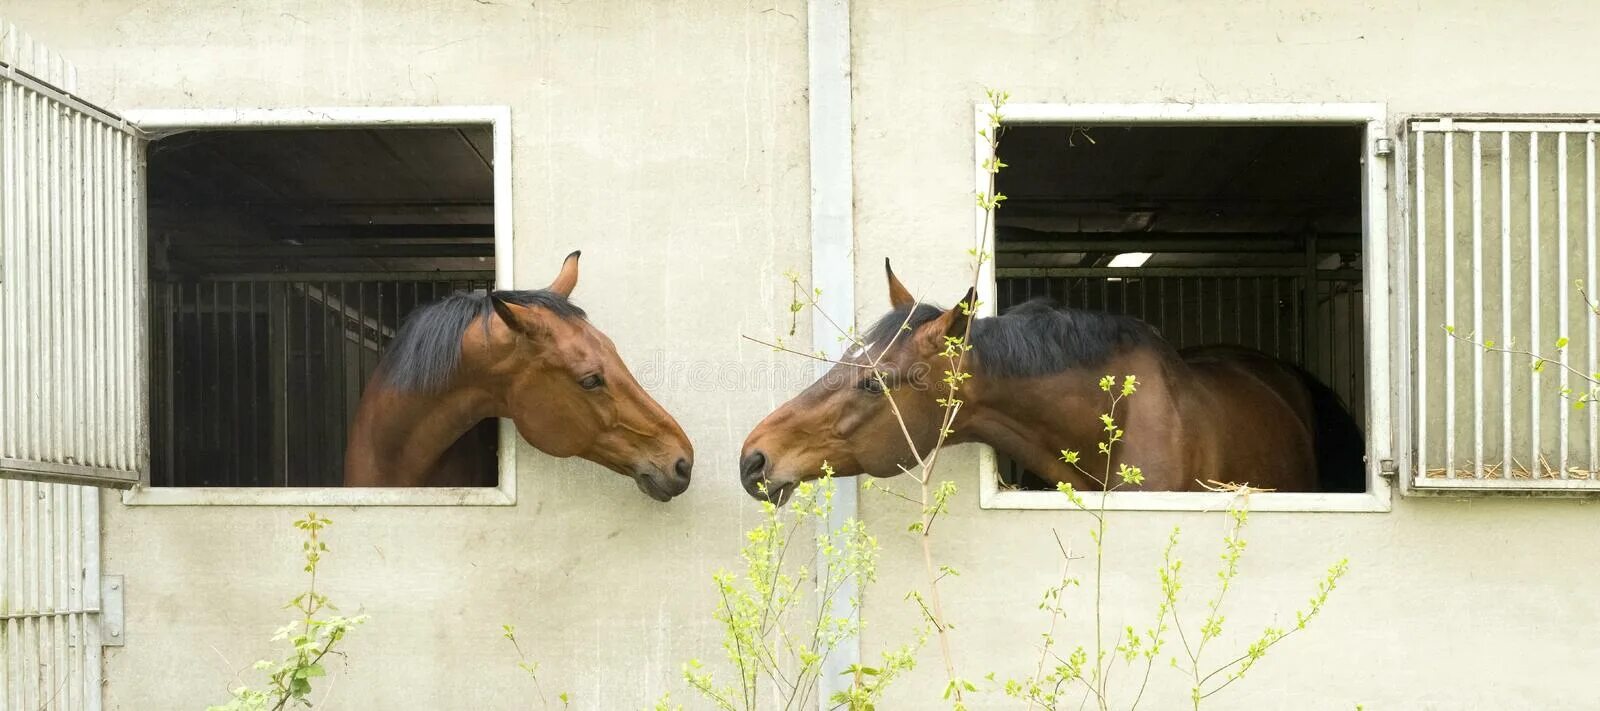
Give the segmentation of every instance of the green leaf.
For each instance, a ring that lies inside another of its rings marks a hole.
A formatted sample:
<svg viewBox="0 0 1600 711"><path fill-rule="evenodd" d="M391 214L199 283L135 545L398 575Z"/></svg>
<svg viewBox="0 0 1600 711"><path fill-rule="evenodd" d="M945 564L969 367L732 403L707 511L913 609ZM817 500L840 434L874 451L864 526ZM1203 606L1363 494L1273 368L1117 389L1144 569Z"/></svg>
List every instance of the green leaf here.
<svg viewBox="0 0 1600 711"><path fill-rule="evenodd" d="M1569 339L1566 337L1559 337L1556 342L1555 349L1562 349L1567 347L1569 343Z"/></svg>

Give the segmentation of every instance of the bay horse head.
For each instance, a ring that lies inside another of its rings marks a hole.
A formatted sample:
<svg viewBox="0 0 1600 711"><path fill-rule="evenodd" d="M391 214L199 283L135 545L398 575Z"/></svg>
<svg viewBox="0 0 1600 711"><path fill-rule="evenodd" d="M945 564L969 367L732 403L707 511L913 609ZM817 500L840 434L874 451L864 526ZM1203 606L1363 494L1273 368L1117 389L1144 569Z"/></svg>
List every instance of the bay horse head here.
<svg viewBox="0 0 1600 711"><path fill-rule="evenodd" d="M678 423L640 385L619 356L614 345L569 298L577 283L579 251L566 257L558 276L543 290L460 293L416 311L401 328L362 400L352 432L346 463L346 485L406 486L450 484L439 480L440 456L468 429L487 416L510 419L522 438L540 451L556 457L579 457L631 478L644 493L660 501L669 500L689 487L694 449Z"/></svg>
<svg viewBox="0 0 1600 711"><path fill-rule="evenodd" d="M798 483L821 477L824 462L840 477L865 473L877 477L894 476L917 463L908 438L924 453L937 441L944 414L939 400L949 395L942 380L950 365L946 357L947 339L966 336L974 311L963 306L976 303L976 292L970 288L954 308L942 309L916 301L884 260L892 309L872 328L824 376L766 417L750 432L741 450L740 480L749 495L783 504Z"/></svg>

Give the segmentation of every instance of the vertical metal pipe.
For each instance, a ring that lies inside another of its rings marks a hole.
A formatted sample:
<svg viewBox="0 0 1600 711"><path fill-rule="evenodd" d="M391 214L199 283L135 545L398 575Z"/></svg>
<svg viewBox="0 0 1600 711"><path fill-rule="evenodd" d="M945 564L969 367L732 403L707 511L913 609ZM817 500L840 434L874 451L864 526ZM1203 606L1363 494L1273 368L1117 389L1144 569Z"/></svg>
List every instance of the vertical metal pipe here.
<svg viewBox="0 0 1600 711"><path fill-rule="evenodd" d="M1596 189L1596 134L1592 130L1586 133L1585 160L1586 167L1585 198L1586 242L1586 256L1585 307L1592 309L1594 289L1596 289L1597 268L1596 209L1595 201ZM1600 468L1600 417L1594 404L1590 403L1586 408L1588 415L1588 443L1589 447L1587 468L1591 479ZM1588 325L1587 354L1588 359L1586 372L1592 376L1600 370L1596 350L1600 343L1600 333L1596 329L1600 314L1591 314L1585 319ZM1585 393L1593 392L1591 388L1586 388Z"/></svg>
<svg viewBox="0 0 1600 711"><path fill-rule="evenodd" d="M268 327L266 334L268 352L268 394L271 401L271 475L278 486L290 486L288 452L290 444L291 419L287 398L290 364L291 333L288 300L290 284L286 282L270 282L266 285L268 301Z"/></svg>
<svg viewBox="0 0 1600 711"><path fill-rule="evenodd" d="M1540 264L1539 183L1539 133L1529 132L1529 186L1528 190L1529 212L1530 270L1529 274L1530 348L1543 348L1540 319L1542 305L1540 301L1540 281L1542 277ZM1542 412L1540 392L1539 373L1533 370L1530 374L1530 460L1528 464L1531 473L1536 477L1543 476L1542 459L1542 440L1540 422Z"/></svg>
<svg viewBox="0 0 1600 711"><path fill-rule="evenodd" d="M228 282L230 292L229 305L229 322L230 344L229 354L230 374L227 425L230 441L226 444L232 481L235 486L251 483L245 480L242 451L246 439L242 424L244 418L242 410L248 401L243 395L241 386L240 349L240 315L242 310L239 300L239 282L231 278Z"/></svg>
<svg viewBox="0 0 1600 711"><path fill-rule="evenodd" d="M312 375L311 336L312 300L310 296L311 282L299 281L297 290L301 311L301 338L300 351L302 378L298 392L302 394L298 416L300 427L301 440L298 448L300 457L294 472L295 483L301 486L310 485L315 462L314 447L315 428L312 423L311 403L303 396L314 390Z"/></svg>
<svg viewBox="0 0 1600 711"><path fill-rule="evenodd" d="M1415 198L1414 209L1416 216L1416 271L1415 304L1417 316L1416 327L1416 346L1419 356L1415 359L1417 404L1416 435L1417 479L1426 479L1430 454L1427 448L1427 431L1430 423L1427 415L1428 383L1427 371L1428 351L1427 301L1429 292L1427 282L1426 255L1427 235L1426 149L1426 134L1418 131L1415 135Z"/></svg>
<svg viewBox="0 0 1600 711"><path fill-rule="evenodd" d="M1501 153L1500 157L1501 183L1500 225L1501 229L1501 297L1500 301L1501 319L1501 332L1506 339L1513 339L1512 316L1514 305L1512 294L1511 171L1512 152L1511 133L1501 131ZM1512 434L1512 425L1515 409L1512 398L1512 370L1510 357L1501 357L1501 375L1502 453L1501 476L1508 478L1512 475L1514 464L1514 442Z"/></svg>
<svg viewBox="0 0 1600 711"><path fill-rule="evenodd" d="M1471 134L1471 208L1472 212L1471 253L1473 322L1472 329L1473 338L1483 338L1483 310L1482 209L1482 133L1474 130ZM1473 394L1472 398L1473 438L1473 471L1475 478L1481 479L1485 477L1484 458L1484 353L1482 348L1473 348Z"/></svg>
<svg viewBox="0 0 1600 711"><path fill-rule="evenodd" d="M322 380L318 387L318 397L322 405L321 419L324 425L319 441L320 447L318 465L319 485L327 485L337 479L334 475L334 452L339 408L335 407L334 394L342 392L342 378L337 377L332 368L335 361L331 353L329 333L331 317L343 308L343 301L332 298L330 282L325 281L321 284L323 302L319 320L322 344L322 350L319 365Z"/></svg>
<svg viewBox="0 0 1600 711"><path fill-rule="evenodd" d="M1445 201L1445 232L1442 236L1445 241L1445 263L1442 268L1445 273L1445 323L1452 328L1456 327L1456 242L1456 170L1453 163L1456 156L1455 134L1445 131L1445 146L1439 155L1445 162L1445 191L1442 196ZM1456 338L1445 338L1445 476L1454 479L1458 470L1456 463Z"/></svg>
<svg viewBox="0 0 1600 711"><path fill-rule="evenodd" d="M338 281L338 292L339 311L336 319L338 355L337 384L337 428L334 433L337 444L337 454L334 459L336 468L342 472L342 456L348 445L347 430L351 421L353 404L349 395L353 379L348 368L348 355L351 344L348 339L349 309L349 302L346 289L348 282ZM337 485L340 479L335 479L332 484Z"/></svg>
<svg viewBox="0 0 1600 711"><path fill-rule="evenodd" d="M1564 337L1570 327L1569 296L1572 286L1569 275L1569 261L1568 150L1568 134L1564 130L1557 135L1558 233L1559 247L1557 256L1558 270L1558 322L1557 337ZM1569 478L1569 407L1558 399L1558 472L1561 479ZM1557 352L1561 367L1558 375L1561 394L1569 393L1570 382L1568 373L1570 344Z"/></svg>

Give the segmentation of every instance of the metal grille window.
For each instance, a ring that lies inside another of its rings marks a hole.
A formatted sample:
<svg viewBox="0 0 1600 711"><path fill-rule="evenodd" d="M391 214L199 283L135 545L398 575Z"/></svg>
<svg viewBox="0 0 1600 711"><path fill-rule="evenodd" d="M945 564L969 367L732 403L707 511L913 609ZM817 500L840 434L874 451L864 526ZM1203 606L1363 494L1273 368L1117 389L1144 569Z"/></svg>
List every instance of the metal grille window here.
<svg viewBox="0 0 1600 711"><path fill-rule="evenodd" d="M1408 480L1415 489L1600 490L1600 414L1593 408L1577 409L1563 391L1585 392L1588 385L1569 371L1600 372L1597 321L1576 282L1595 285L1597 249L1596 123L1441 119L1410 123L1409 156L1412 305L1414 464ZM1547 355L1553 361L1536 371L1529 357L1487 352L1473 341Z"/></svg>

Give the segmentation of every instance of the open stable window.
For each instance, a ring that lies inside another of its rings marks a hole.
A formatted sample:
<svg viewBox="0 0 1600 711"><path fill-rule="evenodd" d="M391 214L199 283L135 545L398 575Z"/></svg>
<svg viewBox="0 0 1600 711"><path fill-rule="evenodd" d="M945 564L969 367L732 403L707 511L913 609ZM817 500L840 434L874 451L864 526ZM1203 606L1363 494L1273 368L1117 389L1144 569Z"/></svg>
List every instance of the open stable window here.
<svg viewBox="0 0 1600 711"><path fill-rule="evenodd" d="M1006 107L997 190L1008 198L993 218L985 313L993 314L1041 297L1069 307L1134 316L1151 325L1171 346L1234 345L1252 348L1302 367L1335 392L1360 424L1367 439L1368 481L1365 493L1276 493L1253 496L1251 507L1270 510L1383 510L1389 505L1374 453L1388 451L1387 386L1376 386L1370 355L1374 332L1387 337L1386 309L1372 307L1373 284L1387 284L1381 165L1373 174L1374 139L1383 136L1381 106L1121 106L1020 105ZM983 505L993 508L1064 508L1070 506L1050 484L990 449L983 458ZM1110 507L1179 509L1212 506L1216 497L1203 493L1125 491L1107 495ZM1375 229L1379 259L1372 259Z"/></svg>
<svg viewBox="0 0 1600 711"><path fill-rule="evenodd" d="M1457 493L1470 490L1563 493L1600 492L1600 413L1585 400L1593 391L1585 375L1600 372L1600 320L1592 306L1597 273L1597 124L1592 120L1526 118L1417 119L1408 124L1404 175L1412 305L1410 311L1412 457L1404 479L1411 491ZM1484 351L1482 343L1538 354L1550 360L1538 369L1530 356Z"/></svg>
<svg viewBox="0 0 1600 711"><path fill-rule="evenodd" d="M493 188L489 126L410 128L220 130L183 132L152 142L148 153L151 274L151 486L340 486L345 435L365 386L400 325L413 310L460 290L480 290L493 285ZM486 420L470 435L488 449L481 481L494 485L494 420Z"/></svg>
<svg viewBox="0 0 1600 711"><path fill-rule="evenodd" d="M510 284L506 115L500 109L390 109L130 112L130 119L148 131L149 469L142 485L124 496L132 504L507 504L515 502L508 428L495 419L484 420L461 438L479 453L474 486L397 489L342 488L346 436L362 396L388 346L412 311L456 293Z"/></svg>

